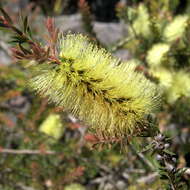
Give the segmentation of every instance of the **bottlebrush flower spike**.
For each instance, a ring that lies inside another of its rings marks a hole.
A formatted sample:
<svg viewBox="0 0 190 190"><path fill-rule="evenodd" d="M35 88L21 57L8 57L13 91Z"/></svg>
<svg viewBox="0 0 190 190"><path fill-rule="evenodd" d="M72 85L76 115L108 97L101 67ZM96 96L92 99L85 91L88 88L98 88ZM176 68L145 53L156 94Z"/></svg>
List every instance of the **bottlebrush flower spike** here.
<svg viewBox="0 0 190 190"><path fill-rule="evenodd" d="M166 26L163 32L164 41L165 39L168 42L172 42L182 37L188 25L187 22L189 18L187 15L178 15L180 16L176 16L171 23Z"/></svg>
<svg viewBox="0 0 190 190"><path fill-rule="evenodd" d="M162 90L166 90L170 88L173 84L173 75L172 71L169 70L163 67L159 67L155 69L152 69L150 70L151 74L159 80L159 85Z"/></svg>
<svg viewBox="0 0 190 190"><path fill-rule="evenodd" d="M154 45L153 45L151 49L148 51L146 59L148 64L149 64L150 67L155 67L160 66L162 62L165 55L169 52L170 46L168 44L162 43L158 43Z"/></svg>
<svg viewBox="0 0 190 190"><path fill-rule="evenodd" d="M75 116L82 120L99 134L109 137L124 137L130 135L142 135L146 130L149 134L156 129L148 122L147 117L154 109L159 104L156 86L153 84L141 74L135 71L135 64L130 64L120 63L119 60L113 57L105 50L97 47L89 42L88 38L81 35L75 35L69 34L60 38L59 56L60 64L47 64L47 63L35 65L34 67L38 67L38 73L29 81L32 87L43 96L48 96L50 101L54 101L57 105L66 107Z"/></svg>
<svg viewBox="0 0 190 190"><path fill-rule="evenodd" d="M190 85L189 87L190 81L190 77L189 73L186 72L182 70L180 71L179 71L175 73L174 73L171 87L168 89L167 94L167 100L170 104L174 104L178 98L183 97L190 97Z"/></svg>
<svg viewBox="0 0 190 190"><path fill-rule="evenodd" d="M137 35L139 35L146 38L150 38L151 33L150 26L151 22L150 24L150 17L148 11L148 10L145 5L141 4L138 6L137 13L137 17L134 21L133 23L133 27ZM130 29L129 31L132 35L134 32L134 31Z"/></svg>

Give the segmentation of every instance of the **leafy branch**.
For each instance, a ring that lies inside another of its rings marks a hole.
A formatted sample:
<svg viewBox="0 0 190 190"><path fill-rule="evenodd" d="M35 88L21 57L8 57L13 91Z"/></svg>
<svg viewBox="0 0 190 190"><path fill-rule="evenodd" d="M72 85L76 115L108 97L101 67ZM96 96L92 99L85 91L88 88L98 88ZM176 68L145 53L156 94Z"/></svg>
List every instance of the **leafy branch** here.
<svg viewBox="0 0 190 190"><path fill-rule="evenodd" d="M176 155L172 152L168 150L170 146L169 141L171 140L170 139L161 134L157 134L159 135L155 136L151 144L150 144L141 152L151 151L152 156L154 153L159 164L158 171L162 179L166 179L170 182L167 185L167 189L176 190L180 189L183 184L182 181L183 176L186 170L187 169L181 168L177 168L177 162Z"/></svg>
<svg viewBox="0 0 190 190"><path fill-rule="evenodd" d="M49 33L49 35L47 39L48 44L44 47L37 41L32 37L32 33L28 23L28 19L29 18L25 17L22 22L23 27L21 27L22 29L17 28L10 17L5 11L4 9L0 8L0 10L3 15L4 16L0 16L0 27L6 28L10 32L13 34L11 43L13 43L17 45L15 47L11 49L14 57L18 59L19 60L33 60L39 63L47 62L48 63L52 62L58 64L60 63L58 59L57 60L56 47L56 43L58 39L58 36L59 30L55 27L53 19L49 18L46 21L46 27Z"/></svg>

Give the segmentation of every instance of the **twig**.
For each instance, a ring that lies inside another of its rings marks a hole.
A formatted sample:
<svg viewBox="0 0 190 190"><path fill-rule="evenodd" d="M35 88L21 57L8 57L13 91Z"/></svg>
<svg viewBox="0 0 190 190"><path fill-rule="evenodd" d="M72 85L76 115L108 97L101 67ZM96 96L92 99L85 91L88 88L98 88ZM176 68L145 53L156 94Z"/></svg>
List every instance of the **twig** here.
<svg viewBox="0 0 190 190"><path fill-rule="evenodd" d="M157 178L158 176L159 178L159 173L155 172L150 174L149 174L146 176L144 176L138 179L137 182L138 183L146 184L150 184L156 180Z"/></svg>
<svg viewBox="0 0 190 190"><path fill-rule="evenodd" d="M137 151L136 150L133 146L133 144L132 146L129 142L129 146L131 149L139 158L143 163L144 164L145 164L149 167L152 172L153 170L154 172L155 168L152 164L152 163L147 160L142 153L140 153Z"/></svg>
<svg viewBox="0 0 190 190"><path fill-rule="evenodd" d="M127 38L122 39L116 43L116 44L111 47L110 47L109 51L111 52L115 52L117 50L125 44L131 41L133 39L130 37L131 38L127 37L129 38L125 37Z"/></svg>
<svg viewBox="0 0 190 190"><path fill-rule="evenodd" d="M154 173L149 174L146 176L140 177L142 178L137 179L137 183L149 184L156 180L157 177L159 177L159 173L158 172L154 172ZM184 174L185 175L190 175L190 168L183 168L185 169ZM175 189L174 187L173 189Z"/></svg>
<svg viewBox="0 0 190 190"><path fill-rule="evenodd" d="M48 102L46 99L43 99L41 103L39 108L38 109L38 110L35 114L31 120L30 119L28 125L32 128L34 129L35 127L36 120L37 121L40 119L41 115L45 110L47 106Z"/></svg>
<svg viewBox="0 0 190 190"><path fill-rule="evenodd" d="M89 5L87 1L85 0L79 0L78 6L79 8L80 14L81 12L82 20L84 28L88 34L92 37L96 39L96 34L93 29L93 20Z"/></svg>
<svg viewBox="0 0 190 190"><path fill-rule="evenodd" d="M26 149L21 150L7 149L2 149L1 148L0 153L13 154L29 154L30 155L35 154L39 154L44 155L49 154L50 155L57 154L57 152L53 151L48 151L34 150L24 150Z"/></svg>

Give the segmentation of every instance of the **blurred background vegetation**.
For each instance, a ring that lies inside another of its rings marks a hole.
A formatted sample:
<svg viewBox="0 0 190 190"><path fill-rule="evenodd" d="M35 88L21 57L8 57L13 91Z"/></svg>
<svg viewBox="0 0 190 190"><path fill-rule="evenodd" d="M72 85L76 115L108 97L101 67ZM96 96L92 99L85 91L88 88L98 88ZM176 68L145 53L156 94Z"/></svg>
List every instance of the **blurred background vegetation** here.
<svg viewBox="0 0 190 190"><path fill-rule="evenodd" d="M142 149L151 142L152 138L144 138L136 137L131 140L131 145L120 148L122 144L113 141L98 139L92 134L87 131L88 127L61 108L48 103L47 99L43 99L36 95L27 85L27 81L30 74L26 70L23 62L18 62L14 59L10 50L10 43L14 43L14 38L3 28L0 32L0 155L0 190L13 190L17 189L28 190L135 190L140 188L146 190L153 190L174 189L165 174L158 171L163 170L158 162L159 156L152 156L150 152L140 153ZM186 168L186 172L178 178L177 175L174 181L178 185L177 189L190 190L190 77L190 45L190 0L122 0L35 0L2 0L1 5L15 22L22 28L22 16L28 16L31 33L43 44L43 38L47 33L44 26L44 21L47 16L54 17L56 23L64 33L71 32L83 32L102 46L129 64L135 62L137 72L141 72L148 78L158 85L162 94L162 105L157 114L150 119L156 118L160 130L171 139L168 145L176 155L176 168Z"/></svg>

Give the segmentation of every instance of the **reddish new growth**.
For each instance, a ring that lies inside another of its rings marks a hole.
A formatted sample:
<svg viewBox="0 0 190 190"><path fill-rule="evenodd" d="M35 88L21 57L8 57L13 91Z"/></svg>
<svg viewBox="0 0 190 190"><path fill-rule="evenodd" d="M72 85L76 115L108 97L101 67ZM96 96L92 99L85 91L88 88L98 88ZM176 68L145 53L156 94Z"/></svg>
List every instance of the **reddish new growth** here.
<svg viewBox="0 0 190 190"><path fill-rule="evenodd" d="M98 148L100 148L104 146L108 146L108 147L112 145L113 144L117 144L117 143L121 145L122 147L123 140L122 138L116 137L107 138L107 137L100 134L98 135L100 136L88 133L84 136L84 138L85 140L91 144L92 144L92 148L100 147Z"/></svg>
<svg viewBox="0 0 190 190"><path fill-rule="evenodd" d="M48 31L49 33L49 37L51 38L47 38L47 43L48 41L49 46L52 56L56 57L57 55L56 44L58 39L59 29L56 28L54 22L55 21L51 18L49 18L47 19L45 24Z"/></svg>
<svg viewBox="0 0 190 190"><path fill-rule="evenodd" d="M34 39L32 38L32 34L29 26L27 17L24 19L23 24L23 31L22 31L15 26L14 25L12 20L5 11L1 8L0 9L1 13L2 12L3 16L0 17L0 27L3 27L8 29L12 32L14 33L12 42L16 43L16 47L12 48L12 52L14 57L20 60L34 60L39 63L45 63L43 62L54 63L59 64L60 62L57 58L56 45L58 37L58 33L59 33L58 29L56 29L52 18L48 18L46 22L46 27L49 33L49 35L47 39L48 44L44 47L38 42ZM22 45L24 44L28 46L27 47Z"/></svg>

